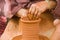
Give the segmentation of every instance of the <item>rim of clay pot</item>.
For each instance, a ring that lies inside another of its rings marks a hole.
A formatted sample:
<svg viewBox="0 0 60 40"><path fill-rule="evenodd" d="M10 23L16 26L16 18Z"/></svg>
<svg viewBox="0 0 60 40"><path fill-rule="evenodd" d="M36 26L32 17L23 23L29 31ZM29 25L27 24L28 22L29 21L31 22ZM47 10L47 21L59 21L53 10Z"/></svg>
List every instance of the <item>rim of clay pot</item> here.
<svg viewBox="0 0 60 40"><path fill-rule="evenodd" d="M21 22L28 23L36 23L41 21L41 19L33 20L25 20L21 19L20 18Z"/></svg>

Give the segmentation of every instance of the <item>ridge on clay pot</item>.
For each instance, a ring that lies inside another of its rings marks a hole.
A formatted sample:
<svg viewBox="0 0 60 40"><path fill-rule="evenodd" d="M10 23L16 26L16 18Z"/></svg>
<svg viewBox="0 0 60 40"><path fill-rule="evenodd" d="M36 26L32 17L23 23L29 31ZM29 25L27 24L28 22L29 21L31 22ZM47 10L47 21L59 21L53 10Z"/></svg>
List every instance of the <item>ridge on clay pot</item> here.
<svg viewBox="0 0 60 40"><path fill-rule="evenodd" d="M22 35L17 36L12 39L13 40L50 40L46 37L42 36L39 35L39 24L41 20L42 19L34 20L26 20L20 19L20 23L19 26L22 33Z"/></svg>

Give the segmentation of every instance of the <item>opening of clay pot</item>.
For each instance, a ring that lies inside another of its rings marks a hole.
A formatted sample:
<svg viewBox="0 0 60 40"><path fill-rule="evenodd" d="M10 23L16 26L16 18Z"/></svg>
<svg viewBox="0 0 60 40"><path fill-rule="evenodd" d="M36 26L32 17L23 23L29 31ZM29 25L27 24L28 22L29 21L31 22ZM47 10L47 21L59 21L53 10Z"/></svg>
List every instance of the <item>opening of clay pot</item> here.
<svg viewBox="0 0 60 40"><path fill-rule="evenodd" d="M38 21L38 24L41 20L42 19L32 20L25 20L21 19L20 18L21 22L28 23L37 23Z"/></svg>

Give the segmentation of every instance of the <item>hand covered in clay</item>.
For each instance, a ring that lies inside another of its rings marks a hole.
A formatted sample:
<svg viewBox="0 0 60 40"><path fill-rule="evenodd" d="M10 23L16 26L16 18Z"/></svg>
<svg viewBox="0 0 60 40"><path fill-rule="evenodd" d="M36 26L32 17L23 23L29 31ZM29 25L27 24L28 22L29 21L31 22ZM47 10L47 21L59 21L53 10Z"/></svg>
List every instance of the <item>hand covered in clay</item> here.
<svg viewBox="0 0 60 40"><path fill-rule="evenodd" d="M50 1L48 5L48 2L44 1L40 1L42 2L39 2L32 4L29 10L29 13L32 14L35 19L39 17L41 13L45 12L48 8L49 9L53 8L56 4L54 1Z"/></svg>

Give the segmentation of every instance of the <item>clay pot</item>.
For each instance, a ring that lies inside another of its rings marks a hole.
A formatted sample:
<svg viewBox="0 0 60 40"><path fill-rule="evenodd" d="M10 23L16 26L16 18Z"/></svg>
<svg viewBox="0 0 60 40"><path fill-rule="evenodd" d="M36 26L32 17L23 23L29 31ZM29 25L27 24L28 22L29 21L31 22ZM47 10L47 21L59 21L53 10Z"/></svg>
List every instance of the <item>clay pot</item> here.
<svg viewBox="0 0 60 40"><path fill-rule="evenodd" d="M38 36L39 31L39 27L40 19L31 21L28 20L28 21L21 19L20 25L22 33L22 40L39 40L39 34Z"/></svg>
<svg viewBox="0 0 60 40"><path fill-rule="evenodd" d="M13 38L13 40L50 40L45 36L44 35L39 35L39 32L42 31L41 29L42 26L40 26L41 25L41 22L40 21L43 21L41 19L37 19L37 20L28 20L28 18L22 18L22 19L21 18L19 22L20 33L22 33L22 35L18 35ZM43 19L45 19L44 21L46 21L47 23L48 19L46 20L46 17L49 17L45 15L45 16L43 16ZM43 25L45 28L46 24ZM46 16L46 17L45 16ZM43 23L42 23L43 24Z"/></svg>
<svg viewBox="0 0 60 40"><path fill-rule="evenodd" d="M22 35L19 35L13 38L12 40L49 40L46 36L40 35L39 36L40 28L40 23L41 19L33 20L20 19L19 23L20 33L22 33Z"/></svg>

